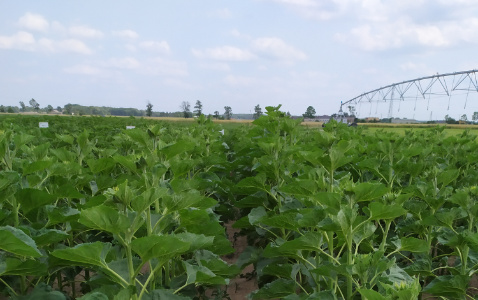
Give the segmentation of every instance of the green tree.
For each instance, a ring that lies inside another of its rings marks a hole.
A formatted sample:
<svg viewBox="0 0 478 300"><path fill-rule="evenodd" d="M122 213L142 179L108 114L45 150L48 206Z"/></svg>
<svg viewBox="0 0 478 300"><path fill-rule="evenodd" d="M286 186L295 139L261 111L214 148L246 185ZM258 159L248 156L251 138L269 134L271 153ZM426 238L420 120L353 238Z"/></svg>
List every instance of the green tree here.
<svg viewBox="0 0 478 300"><path fill-rule="evenodd" d="M20 106L20 110L21 112L25 112L26 110L26 106L23 101L21 101L19 102Z"/></svg>
<svg viewBox="0 0 478 300"><path fill-rule="evenodd" d="M219 111L215 111L214 113L214 117L217 119L215 120L219 119Z"/></svg>
<svg viewBox="0 0 478 300"><path fill-rule="evenodd" d="M57 106L56 110L59 112L63 112L61 111L63 110L61 106Z"/></svg>
<svg viewBox="0 0 478 300"><path fill-rule="evenodd" d="M29 102L30 106L37 112L39 111L40 105L36 100L32 98Z"/></svg>
<svg viewBox="0 0 478 300"><path fill-rule="evenodd" d="M473 122L477 122L478 120L478 112L474 112L472 116L472 120Z"/></svg>
<svg viewBox="0 0 478 300"><path fill-rule="evenodd" d="M316 113L315 109L311 106L309 106L306 111L303 115L304 118L314 118Z"/></svg>
<svg viewBox="0 0 478 300"><path fill-rule="evenodd" d="M9 106L7 110L8 113L14 113L15 112L13 108L10 106Z"/></svg>
<svg viewBox="0 0 478 300"><path fill-rule="evenodd" d="M185 118L189 118L191 117L190 104L188 101L183 101L180 106L181 110L183 113L183 117Z"/></svg>
<svg viewBox="0 0 478 300"><path fill-rule="evenodd" d="M261 108L259 104L257 105L256 105L254 109L255 113L253 114L253 118L254 120L259 118L259 117L263 115L262 109Z"/></svg>
<svg viewBox="0 0 478 300"><path fill-rule="evenodd" d="M453 118L451 117L447 114L445 117L445 122L448 124L455 124L458 122Z"/></svg>
<svg viewBox="0 0 478 300"><path fill-rule="evenodd" d="M225 106L224 108L225 110L224 117L226 120L230 120L231 119L233 114L232 112L232 108L229 106Z"/></svg>
<svg viewBox="0 0 478 300"><path fill-rule="evenodd" d="M468 121L467 116L468 115L464 114L460 117L460 121L465 122L467 122Z"/></svg>
<svg viewBox="0 0 478 300"><path fill-rule="evenodd" d="M50 105L49 104L46 108L47 113L51 113L52 112L54 108Z"/></svg>
<svg viewBox="0 0 478 300"><path fill-rule="evenodd" d="M194 105L195 110L194 111L195 115L199 117L202 113L202 108L203 106L200 100L197 100L195 106Z"/></svg>
<svg viewBox="0 0 478 300"><path fill-rule="evenodd" d="M66 104L64 107L63 112L64 110L64 114L71 115L72 113L72 104Z"/></svg>
<svg viewBox="0 0 478 300"><path fill-rule="evenodd" d="M153 109L153 105L148 101L148 103L146 107L146 116L151 117L153 112L152 107Z"/></svg>
<svg viewBox="0 0 478 300"><path fill-rule="evenodd" d="M2 105L0 105L0 112L3 113L5 112L5 107Z"/></svg>

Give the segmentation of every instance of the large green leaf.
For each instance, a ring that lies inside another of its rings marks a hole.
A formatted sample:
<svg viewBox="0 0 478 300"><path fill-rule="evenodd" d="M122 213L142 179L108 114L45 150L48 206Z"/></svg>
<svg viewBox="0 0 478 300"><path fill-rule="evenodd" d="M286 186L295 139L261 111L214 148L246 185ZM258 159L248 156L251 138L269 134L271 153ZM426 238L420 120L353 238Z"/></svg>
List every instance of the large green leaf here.
<svg viewBox="0 0 478 300"><path fill-rule="evenodd" d="M182 153L192 151L195 147L195 143L190 141L184 140L180 140L175 143L167 146L161 149L160 152L162 153L169 159L173 157Z"/></svg>
<svg viewBox="0 0 478 300"><path fill-rule="evenodd" d="M74 137L70 135L56 134L54 135L60 140L71 145L74 143Z"/></svg>
<svg viewBox="0 0 478 300"><path fill-rule="evenodd" d="M156 258L161 260L166 261L174 257L178 256L187 252L190 248L191 243L182 241L180 238L173 236L148 236L133 240L131 244L133 251L139 255L144 262L151 260L152 258Z"/></svg>
<svg viewBox="0 0 478 300"><path fill-rule="evenodd" d="M359 292L362 297L363 300L387 300L387 298L383 296L379 293L376 291L369 289L358 289Z"/></svg>
<svg viewBox="0 0 478 300"><path fill-rule="evenodd" d="M24 260L15 258L7 258L0 260L0 276L12 275L31 276L42 276L48 274L47 266L48 265L44 263L37 260L29 259Z"/></svg>
<svg viewBox="0 0 478 300"><path fill-rule="evenodd" d="M187 275L187 279L186 283L189 284L195 283L195 284L218 285L223 285L228 283L225 278L215 275L211 270L204 266L199 266L190 264L184 261L183 264L186 270Z"/></svg>
<svg viewBox="0 0 478 300"><path fill-rule="evenodd" d="M70 235L66 232L54 229L48 229L44 228L40 230L35 232L33 237L32 237L36 244L41 247L41 246L53 244L66 240Z"/></svg>
<svg viewBox="0 0 478 300"><path fill-rule="evenodd" d="M313 200L318 204L321 206L332 209L335 213L339 211L340 207L342 196L338 193L322 192L318 192L313 195L311 195Z"/></svg>
<svg viewBox="0 0 478 300"><path fill-rule="evenodd" d="M91 171L95 174L99 173L102 171L107 170L115 166L115 162L112 158L108 157L104 157L104 158L95 159L91 159L87 160L88 166L89 166Z"/></svg>
<svg viewBox="0 0 478 300"><path fill-rule="evenodd" d="M134 198L131 202L131 206L135 212L142 212L150 208L151 205L157 200L169 194L168 189L163 187L158 187L160 188L151 188L146 190L140 195Z"/></svg>
<svg viewBox="0 0 478 300"><path fill-rule="evenodd" d="M39 257L43 254L39 251L35 242L31 237L26 234L21 230L10 226L0 227L0 249L20 256L35 257Z"/></svg>
<svg viewBox="0 0 478 300"><path fill-rule="evenodd" d="M403 237L399 240L393 241L393 243L397 248L398 251L402 251L417 252L417 253L422 252L427 252L431 249L430 248L427 241L425 240L418 239L413 237Z"/></svg>
<svg viewBox="0 0 478 300"><path fill-rule="evenodd" d="M265 174L261 173L254 177L247 177L243 179L238 183L237 183L235 187L236 193L243 195L253 194L254 193L260 191L267 191L267 188L265 184L266 178Z"/></svg>
<svg viewBox="0 0 478 300"><path fill-rule="evenodd" d="M380 198L388 192L389 192L389 189L384 185L380 183L378 183L364 182L357 185L352 188L352 190L355 194L355 200L358 202L367 201L371 201Z"/></svg>
<svg viewBox="0 0 478 300"><path fill-rule="evenodd" d="M24 132L20 132L20 133L14 135L14 140L15 146L18 150L22 145L24 145L34 140L35 138L35 136L30 135Z"/></svg>
<svg viewBox="0 0 478 300"><path fill-rule="evenodd" d="M76 209L69 207L59 207L51 205L47 205L46 208L48 216L48 226L52 226L57 224L69 222L78 219L80 214L80 211Z"/></svg>
<svg viewBox="0 0 478 300"><path fill-rule="evenodd" d="M75 263L74 265L86 265L101 266L105 266L104 258L111 246L110 244L99 242L93 243L85 243L77 245L73 248L59 249L52 252L51 253L52 256L68 261Z"/></svg>
<svg viewBox="0 0 478 300"><path fill-rule="evenodd" d="M252 299L275 299L284 297L289 295L295 292L296 285L295 281L286 279L279 279L265 285L259 290L256 292L252 293Z"/></svg>
<svg viewBox="0 0 478 300"><path fill-rule="evenodd" d="M191 191L189 192L177 193L170 195L165 195L162 200L162 205L170 212L178 211L184 209L192 207L201 208L208 208L214 206L218 202L212 198L204 197L197 192Z"/></svg>
<svg viewBox="0 0 478 300"><path fill-rule="evenodd" d="M285 242L279 246L274 246L270 244L266 247L263 253L264 257L270 257L291 256L293 257L297 255L297 251L305 250L312 251L317 251L322 246L323 242L322 238L322 234L318 232L309 232L298 238L290 241Z"/></svg>
<svg viewBox="0 0 478 300"><path fill-rule="evenodd" d="M468 284L471 278L465 275L445 275L437 277L430 282L423 290L424 293L429 293L433 295L438 296L444 297L448 299L465 299L466 292L468 288Z"/></svg>
<svg viewBox="0 0 478 300"><path fill-rule="evenodd" d="M266 211L264 207L260 206L260 207L253 208L251 211L247 216L250 224L253 225L257 224L257 223L261 222L261 220L267 216L267 215Z"/></svg>
<svg viewBox="0 0 478 300"><path fill-rule="evenodd" d="M67 300L67 298L62 292L58 291L53 291L52 288L44 283L40 283L35 287L31 293L25 296L16 296L12 297L12 300Z"/></svg>
<svg viewBox="0 0 478 300"><path fill-rule="evenodd" d="M0 172L0 191L7 188L15 183L19 182L21 178L21 176L18 172L10 171L4 171Z"/></svg>
<svg viewBox="0 0 478 300"><path fill-rule="evenodd" d="M120 164L129 170L133 172L135 172L137 171L136 160L135 156L123 156L117 155L112 157L115 162Z"/></svg>
<svg viewBox="0 0 478 300"><path fill-rule="evenodd" d="M26 175L42 171L50 167L53 163L53 161L51 160L41 160L32 162L25 161L23 168L23 175Z"/></svg>
<svg viewBox="0 0 478 300"><path fill-rule="evenodd" d="M76 158L76 154L64 148L58 148L56 149L51 149L50 152L56 156L60 161L65 162L71 162L75 160Z"/></svg>
<svg viewBox="0 0 478 300"><path fill-rule="evenodd" d="M78 199L85 198L85 195L84 195L78 191L76 187L70 184L66 184L58 188L57 192L55 193L58 198L67 198L71 199L76 198Z"/></svg>
<svg viewBox="0 0 478 300"><path fill-rule="evenodd" d="M263 268L263 274L275 276L281 278L291 279L293 269L293 265L291 264L280 264L272 263L274 264L269 264Z"/></svg>
<svg viewBox="0 0 478 300"><path fill-rule="evenodd" d="M174 236L185 242L190 244L190 248L189 251L194 251L202 249L204 249L213 245L214 241L214 237L212 236L206 236L202 234L198 234L186 232L184 233L175 234Z"/></svg>
<svg viewBox="0 0 478 300"><path fill-rule="evenodd" d="M394 219L407 213L407 210L406 210L399 205L386 205L379 202L371 202L368 207L370 211L370 216L371 220L385 220Z"/></svg>
<svg viewBox="0 0 478 300"><path fill-rule="evenodd" d="M100 292L92 292L86 294L81 297L77 298L77 300L108 300L108 296Z"/></svg>
<svg viewBox="0 0 478 300"><path fill-rule="evenodd" d="M99 205L91 208L82 210L80 215L79 222L88 227L94 229L102 230L107 231L113 233L119 233L126 232L130 226L130 221L127 216L121 214L118 210L108 206L103 205Z"/></svg>
<svg viewBox="0 0 478 300"><path fill-rule="evenodd" d="M143 299L148 300L188 300L192 299L190 297L186 297L175 294L174 295L174 290L154 290L150 292L150 294L144 296Z"/></svg>
<svg viewBox="0 0 478 300"><path fill-rule="evenodd" d="M201 262L201 264L213 272L214 274L228 278L232 278L241 272L240 268L236 265L229 265L218 256L209 251L205 250L200 250L195 253L195 258Z"/></svg>
<svg viewBox="0 0 478 300"><path fill-rule="evenodd" d="M321 292L316 292L309 295L305 294L294 294L296 293L287 296L281 299L288 300L336 300L338 299L334 292L332 291L323 291Z"/></svg>
<svg viewBox="0 0 478 300"><path fill-rule="evenodd" d="M45 191L36 189L27 188L25 189L18 190L15 196L17 200L21 205L21 208L25 214L35 209L48 204L51 204L57 200L57 197L54 195L52 195Z"/></svg>
<svg viewBox="0 0 478 300"><path fill-rule="evenodd" d="M442 185L442 187L444 187L448 185L453 181L459 176L460 170L458 169L450 169L452 170L447 170L439 173L437 176L437 183Z"/></svg>
<svg viewBox="0 0 478 300"><path fill-rule="evenodd" d="M265 217L261 218L260 223L272 227L286 229L299 232L301 226L299 222L300 220L301 215L299 215L295 212L286 212L278 215L276 215L269 217Z"/></svg>

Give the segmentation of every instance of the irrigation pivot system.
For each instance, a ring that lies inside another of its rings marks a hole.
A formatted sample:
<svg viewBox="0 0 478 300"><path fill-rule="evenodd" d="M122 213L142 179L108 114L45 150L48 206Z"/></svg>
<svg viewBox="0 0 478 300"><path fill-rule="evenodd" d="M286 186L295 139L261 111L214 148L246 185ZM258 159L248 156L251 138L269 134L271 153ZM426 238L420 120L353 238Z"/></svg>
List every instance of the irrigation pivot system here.
<svg viewBox="0 0 478 300"><path fill-rule="evenodd" d="M388 85L362 94L342 103L341 106L351 106L360 105L366 103L372 104L374 102L389 102L388 117L391 118L393 113L394 103L398 103L398 105L405 101L415 101L415 108L418 100L427 100L427 111L431 97L448 97L448 111L450 108L450 102L453 95L461 95L465 97L464 103L465 109L467 104L468 96L469 92L478 92L478 85L477 76L478 70L474 69L472 70L441 74L437 74L430 76L422 77Z"/></svg>

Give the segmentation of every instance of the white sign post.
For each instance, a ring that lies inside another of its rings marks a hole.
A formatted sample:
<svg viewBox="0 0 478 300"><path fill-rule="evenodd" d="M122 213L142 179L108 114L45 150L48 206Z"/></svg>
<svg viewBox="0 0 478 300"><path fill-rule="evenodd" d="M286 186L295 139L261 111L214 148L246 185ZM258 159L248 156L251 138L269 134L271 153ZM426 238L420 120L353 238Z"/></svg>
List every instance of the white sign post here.
<svg viewBox="0 0 478 300"><path fill-rule="evenodd" d="M49 128L49 126L48 122L39 122L39 128Z"/></svg>

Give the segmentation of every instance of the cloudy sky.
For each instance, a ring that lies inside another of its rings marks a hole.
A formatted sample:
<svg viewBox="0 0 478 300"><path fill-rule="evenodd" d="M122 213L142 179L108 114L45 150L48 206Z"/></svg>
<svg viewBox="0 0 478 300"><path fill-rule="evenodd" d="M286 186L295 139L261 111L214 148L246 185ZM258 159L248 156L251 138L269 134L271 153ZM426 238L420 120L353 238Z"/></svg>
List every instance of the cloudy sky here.
<svg viewBox="0 0 478 300"><path fill-rule="evenodd" d="M337 113L341 101L346 101L364 92L393 83L424 76L478 68L478 1L474 0L249 0L155 1L92 0L74 1L55 0L45 1L28 0L16 1L0 0L0 105L17 105L34 97L41 106L63 106L68 103L88 105L144 108L149 100L155 111L178 111L181 101L189 101L193 106L196 100L202 101L206 113L223 112L226 105L231 106L234 113L250 113L258 103L261 107L282 104L284 111L302 115L310 104L320 114ZM431 113L438 117L447 114L457 118L465 111L469 115L478 108L478 98L472 99L472 94L466 107L458 100L453 100L450 109L432 103L417 110L415 105L395 107L394 116L428 119ZM388 113L388 105L361 111L360 116Z"/></svg>

